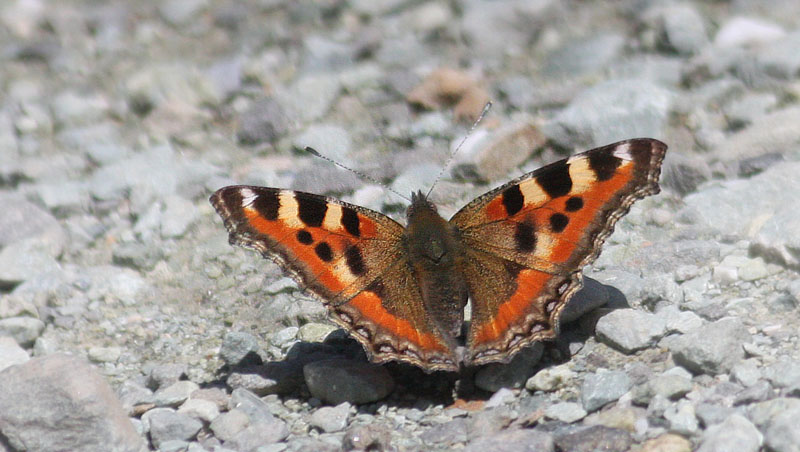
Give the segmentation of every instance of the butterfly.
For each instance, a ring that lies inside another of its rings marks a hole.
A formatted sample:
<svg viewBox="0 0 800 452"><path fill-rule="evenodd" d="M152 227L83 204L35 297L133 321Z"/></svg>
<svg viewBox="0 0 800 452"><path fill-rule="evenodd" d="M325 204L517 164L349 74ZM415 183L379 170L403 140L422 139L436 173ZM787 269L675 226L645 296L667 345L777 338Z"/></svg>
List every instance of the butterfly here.
<svg viewBox="0 0 800 452"><path fill-rule="evenodd" d="M228 230L230 243L253 249L272 260L326 305L331 319L357 339L373 362L402 361L429 371L457 371L461 365L475 366L493 362L507 362L515 353L534 342L556 338L561 314L572 295L582 287L582 269L599 255L602 243L613 231L615 225L636 200L659 192L660 168L668 146L656 139L638 138L599 147L550 164L523 175L471 201L447 221L438 214L436 206L421 192L412 194L405 227L384 214L322 195L276 188L238 185L221 188L209 198ZM458 346L468 298L471 303L471 316L464 346Z"/></svg>

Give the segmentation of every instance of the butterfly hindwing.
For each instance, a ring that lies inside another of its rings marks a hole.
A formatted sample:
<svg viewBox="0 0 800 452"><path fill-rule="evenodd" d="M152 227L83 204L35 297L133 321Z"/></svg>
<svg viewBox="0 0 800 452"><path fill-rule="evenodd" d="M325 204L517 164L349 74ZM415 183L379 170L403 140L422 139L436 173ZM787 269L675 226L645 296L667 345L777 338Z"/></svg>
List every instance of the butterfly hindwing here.
<svg viewBox="0 0 800 452"><path fill-rule="evenodd" d="M522 347L535 341L555 337L561 312L572 294L581 288L581 269L595 259L603 242L613 231L616 221L626 213L634 201L659 191L658 179L666 145L654 139L633 139L594 149L551 164L524 175L476 199L456 213L450 221L459 229L465 250L464 273L469 286L472 308L472 318L467 340L467 361L476 364L506 360Z"/></svg>
<svg viewBox="0 0 800 452"><path fill-rule="evenodd" d="M211 202L224 221L232 243L254 249L277 263L296 280L325 303L336 322L351 332L375 361L402 360L425 368L452 370L457 367L452 345L425 314L419 289L411 273L406 254L402 246L403 226L383 214L331 198L302 192L254 186L229 186L219 190L210 198Z"/></svg>

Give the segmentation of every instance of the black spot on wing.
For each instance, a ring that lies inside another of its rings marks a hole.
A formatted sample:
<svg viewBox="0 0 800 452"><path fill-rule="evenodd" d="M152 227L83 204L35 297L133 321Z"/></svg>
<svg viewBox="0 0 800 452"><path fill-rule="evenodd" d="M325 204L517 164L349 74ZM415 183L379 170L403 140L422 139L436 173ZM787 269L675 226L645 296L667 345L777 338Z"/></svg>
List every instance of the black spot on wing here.
<svg viewBox="0 0 800 452"><path fill-rule="evenodd" d="M535 232L535 228L533 224L529 222L520 222L522 223L517 223L514 236L515 244L518 250L524 252L530 252L534 251L536 243Z"/></svg>
<svg viewBox="0 0 800 452"><path fill-rule="evenodd" d="M313 237L312 236L308 231L304 230L299 230L296 235L297 239L300 243L307 245L309 245L314 242L313 241Z"/></svg>
<svg viewBox="0 0 800 452"><path fill-rule="evenodd" d="M524 197L520 189L519 185L513 185L504 191L502 195L502 202L509 216L512 216L522 210L524 203Z"/></svg>
<svg viewBox="0 0 800 452"><path fill-rule="evenodd" d="M333 255L331 247L325 242L321 242L315 246L314 250L317 255L321 260L325 262L329 262L333 259Z"/></svg>
<svg viewBox="0 0 800 452"><path fill-rule="evenodd" d="M359 276L364 274L366 270L362 255L358 247L354 246L349 246L345 252L345 261L352 274L356 276Z"/></svg>
<svg viewBox="0 0 800 452"><path fill-rule="evenodd" d="M554 232L559 233L563 231L569 223L569 219L566 215L559 213L554 213L549 218L551 229Z"/></svg>
<svg viewBox="0 0 800 452"><path fill-rule="evenodd" d="M613 155L615 148L608 148L601 151L588 153L589 166L595 174L598 181L605 181L611 179L619 166L622 164L622 159L618 158Z"/></svg>
<svg viewBox="0 0 800 452"><path fill-rule="evenodd" d="M572 181L569 172L569 166L565 160L554 163L546 167L542 173L536 176L536 180L539 185L551 198L555 198L566 195L572 190Z"/></svg>
<svg viewBox="0 0 800 452"><path fill-rule="evenodd" d="M258 194L255 198L251 206L259 213L259 215L271 221L277 220L280 203L277 191L266 191ZM239 196L241 199L241 194L236 192Z"/></svg>
<svg viewBox="0 0 800 452"><path fill-rule="evenodd" d="M574 212L579 210L583 207L584 203L582 198L577 196L573 196L568 199L565 204L565 210L569 212Z"/></svg>
<svg viewBox="0 0 800 452"><path fill-rule="evenodd" d="M357 214L352 208L346 207L342 207L341 224L348 233L355 237L360 237L360 222Z"/></svg>
<svg viewBox="0 0 800 452"><path fill-rule="evenodd" d="M324 220L327 209L327 202L323 199L312 197L299 195L295 197L298 204L298 215L302 222L311 227L320 227Z"/></svg>

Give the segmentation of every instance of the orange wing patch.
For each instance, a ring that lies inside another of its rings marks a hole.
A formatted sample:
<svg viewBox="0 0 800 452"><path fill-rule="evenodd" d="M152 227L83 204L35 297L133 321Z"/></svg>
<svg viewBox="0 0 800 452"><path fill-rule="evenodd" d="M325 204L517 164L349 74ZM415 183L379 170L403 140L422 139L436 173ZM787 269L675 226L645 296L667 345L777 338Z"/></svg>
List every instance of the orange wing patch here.
<svg viewBox="0 0 800 452"><path fill-rule="evenodd" d="M481 288L480 283L471 285L470 294L473 304L473 318L468 339L469 351L473 364L504 360L527 343L556 336L560 311L572 295L581 285L580 270L596 257L604 240L612 231L617 220L626 213L635 200L658 192L658 179L666 145L650 138L626 141L595 149L546 166L523 176L477 199L458 212L451 220L460 230L466 246L499 258L509 270L508 280L516 286L505 295L493 294ZM466 274L479 274L480 270L468 268ZM468 261L466 265L477 265Z"/></svg>

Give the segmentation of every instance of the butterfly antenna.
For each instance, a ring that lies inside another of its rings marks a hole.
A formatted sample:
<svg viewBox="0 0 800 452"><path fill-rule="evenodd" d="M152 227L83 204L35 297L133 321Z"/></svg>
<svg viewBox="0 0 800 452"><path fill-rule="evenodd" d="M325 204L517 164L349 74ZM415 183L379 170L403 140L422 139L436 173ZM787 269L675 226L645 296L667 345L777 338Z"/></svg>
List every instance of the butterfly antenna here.
<svg viewBox="0 0 800 452"><path fill-rule="evenodd" d="M432 185L424 197L428 198L448 167L456 155L460 150L468 138L490 109L492 105L491 101L486 103L482 111L455 149L452 151L443 165Z"/></svg>
<svg viewBox="0 0 800 452"><path fill-rule="evenodd" d="M328 157L321 154L313 148L309 147L305 147L304 150L317 157L327 161L341 168L349 171L355 174L361 178L369 181L384 188L394 194L410 202L412 200L406 196L401 194L389 186L362 172L344 165Z"/></svg>

